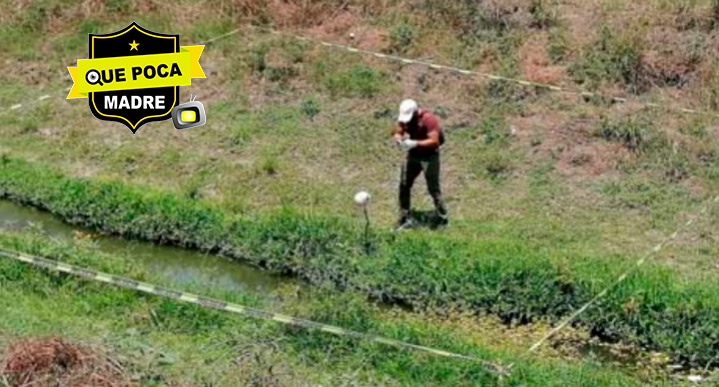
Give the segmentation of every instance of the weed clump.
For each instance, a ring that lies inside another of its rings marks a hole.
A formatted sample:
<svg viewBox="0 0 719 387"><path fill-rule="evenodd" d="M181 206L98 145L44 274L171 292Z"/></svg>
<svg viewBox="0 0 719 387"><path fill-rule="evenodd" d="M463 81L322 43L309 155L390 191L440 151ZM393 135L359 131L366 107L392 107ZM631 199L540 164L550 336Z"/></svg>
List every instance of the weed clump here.
<svg viewBox="0 0 719 387"><path fill-rule="evenodd" d="M501 182L503 178L507 176L512 170L512 162L511 157L504 152L497 150L487 150L478 155L477 162L484 174L491 180L496 183Z"/></svg>
<svg viewBox="0 0 719 387"><path fill-rule="evenodd" d="M325 86L329 93L334 96L372 98L381 91L381 76L379 72L369 67L361 65L362 66L356 66L347 71L336 74L328 75L325 79Z"/></svg>
<svg viewBox="0 0 719 387"><path fill-rule="evenodd" d="M605 26L601 31L598 39L583 50L576 62L570 68L570 72L578 82L588 84L593 87L598 87L606 79L623 84L629 92L638 94L648 90L647 72L643 57L644 41L640 34L636 33L624 34L615 32Z"/></svg>
<svg viewBox="0 0 719 387"><path fill-rule="evenodd" d="M10 386L78 386L119 387L130 386L129 381L117 363L89 348L68 343L60 339L51 338L49 339L27 339L18 341L10 345L6 350L0 362L0 378L8 381Z"/></svg>
<svg viewBox="0 0 719 387"><path fill-rule="evenodd" d="M301 99L300 106L300 110L302 114L312 120L321 112L319 103L315 97L309 96L310 97L305 97Z"/></svg>
<svg viewBox="0 0 719 387"><path fill-rule="evenodd" d="M640 156L633 162L643 167L650 166L663 172L663 178L670 183L677 183L689 177L692 170L692 164L689 150L678 151L681 145L673 140L662 131L652 128L647 120L639 118L612 122L607 119L603 119L596 133L599 137L609 141L621 144L628 150Z"/></svg>
<svg viewBox="0 0 719 387"><path fill-rule="evenodd" d="M389 40L390 38L390 52L396 54L405 54L408 48L414 41L416 33L412 25L406 22L401 22L390 31Z"/></svg>
<svg viewBox="0 0 719 387"><path fill-rule="evenodd" d="M599 137L608 141L619 143L629 150L634 152L642 150L645 148L650 137L650 128L646 123L635 120L630 120L623 122L611 122L607 119L603 119L597 132Z"/></svg>

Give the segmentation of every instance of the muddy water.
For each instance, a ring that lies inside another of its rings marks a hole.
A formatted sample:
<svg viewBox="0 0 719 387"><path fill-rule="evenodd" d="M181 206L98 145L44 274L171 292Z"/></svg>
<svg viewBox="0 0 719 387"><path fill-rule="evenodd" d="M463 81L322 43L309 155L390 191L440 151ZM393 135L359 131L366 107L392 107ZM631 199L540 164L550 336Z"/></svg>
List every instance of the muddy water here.
<svg viewBox="0 0 719 387"><path fill-rule="evenodd" d="M97 235L93 237L100 250L109 253L125 255L156 272L179 284L195 282L209 284L226 289L262 293L270 292L282 284L296 281L292 279L273 275L265 271L234 261L213 255L209 255L194 251L168 246L162 246L144 242L130 241L118 237ZM88 231L65 223L46 212L18 205L6 200L0 200L0 230L23 230L34 226L39 228L50 237L62 240L72 240L77 232L88 232Z"/></svg>

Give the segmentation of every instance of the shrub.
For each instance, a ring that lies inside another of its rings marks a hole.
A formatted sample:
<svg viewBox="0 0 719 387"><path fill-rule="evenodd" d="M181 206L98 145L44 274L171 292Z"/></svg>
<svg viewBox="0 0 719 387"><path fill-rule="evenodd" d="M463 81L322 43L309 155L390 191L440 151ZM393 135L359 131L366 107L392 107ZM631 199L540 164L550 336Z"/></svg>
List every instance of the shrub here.
<svg viewBox="0 0 719 387"><path fill-rule="evenodd" d="M632 93L640 93L646 91L648 87L646 70L643 58L643 49L644 43L640 33L618 33L604 26L597 41L584 48L575 64L570 67L570 72L578 82L589 83L594 88L606 80L621 83Z"/></svg>
<svg viewBox="0 0 719 387"><path fill-rule="evenodd" d="M486 90L487 95L494 103L515 103L523 101L532 95L532 92L529 88L518 85L514 83L501 80L492 80L487 83Z"/></svg>
<svg viewBox="0 0 719 387"><path fill-rule="evenodd" d="M620 143L626 148L631 151L639 151L646 147L649 137L650 130L648 125L642 122L630 119L630 120L618 123L611 122L606 119L602 119L597 135L602 138L608 141Z"/></svg>
<svg viewBox="0 0 719 387"><path fill-rule="evenodd" d="M312 96L303 97L300 103L300 109L301 113L312 120L320 113L320 107L319 103L316 98Z"/></svg>
<svg viewBox="0 0 719 387"><path fill-rule="evenodd" d="M408 47L413 43L415 36L415 31L412 25L408 23L403 21L393 28L390 32L389 39L390 37L390 52L400 54L406 53Z"/></svg>
<svg viewBox="0 0 719 387"><path fill-rule="evenodd" d="M368 98L374 97L380 90L380 74L375 70L366 66L355 66L348 71L337 74L330 75L325 78L325 85L330 94L334 96L359 97Z"/></svg>

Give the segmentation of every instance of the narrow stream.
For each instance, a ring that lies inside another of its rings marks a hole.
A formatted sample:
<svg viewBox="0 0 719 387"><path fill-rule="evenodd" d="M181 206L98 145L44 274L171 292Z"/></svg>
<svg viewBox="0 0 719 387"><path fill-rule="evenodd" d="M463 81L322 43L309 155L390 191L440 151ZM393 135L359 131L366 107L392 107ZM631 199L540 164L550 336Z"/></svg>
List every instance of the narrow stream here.
<svg viewBox="0 0 719 387"><path fill-rule="evenodd" d="M217 256L171 246L156 245L148 242L130 241L119 237L93 234L93 238L101 251L114 254L122 254L155 272L180 285L184 283L203 283L225 289L263 294L270 293L281 285L289 283L300 285L300 281L292 278L274 275L238 261L234 261ZM30 228L34 225L38 226L50 237L68 241L73 240L77 232L91 233L90 231L64 223L49 213L0 199L0 233L4 230L21 230ZM587 343L580 347L581 357L590 358L604 364L637 363L640 355L634 354L637 358L628 358L624 356L618 356L606 348ZM626 364L624 369L632 369L632 364Z"/></svg>
<svg viewBox="0 0 719 387"><path fill-rule="evenodd" d="M175 247L157 245L145 242L130 241L114 236L93 235L102 252L125 255L156 272L179 284L195 282L200 283L208 283L225 289L261 293L268 293L284 283L297 281L290 278L273 275L267 272L240 262L234 261L217 256ZM0 230L22 230L38 224L48 236L62 240L72 241L76 232L90 232L67 224L48 213L31 208L21 206L6 200L0 200Z"/></svg>

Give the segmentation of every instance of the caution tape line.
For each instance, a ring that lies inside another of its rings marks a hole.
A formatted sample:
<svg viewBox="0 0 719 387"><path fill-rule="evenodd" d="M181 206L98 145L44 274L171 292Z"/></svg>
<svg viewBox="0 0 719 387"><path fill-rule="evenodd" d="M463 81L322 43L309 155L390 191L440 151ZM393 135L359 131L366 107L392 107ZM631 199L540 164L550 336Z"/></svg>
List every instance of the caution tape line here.
<svg viewBox="0 0 719 387"><path fill-rule="evenodd" d="M599 98L616 103L626 103L631 101L627 98L608 95L596 92L589 92L550 84L503 76L445 65L432 62L376 52L355 47L326 41L301 35L283 32L267 27L248 25L250 29L267 32L275 35L288 37L297 40L315 43L327 48L338 49L353 53L372 56L378 58L399 62L410 65L419 65L438 70L443 70L463 75L477 76L492 80L512 83L527 87L533 87L566 94L588 98ZM719 117L719 113L694 109L637 101L632 101L649 108L669 110L689 114ZM233 34L240 31L232 31Z"/></svg>
<svg viewBox="0 0 719 387"><path fill-rule="evenodd" d="M0 115L7 113L14 112L24 107L28 107L52 97L48 94L44 94L39 97L24 103L17 103L12 105L7 108L0 111ZM67 91L68 91L72 88L68 88Z"/></svg>
<svg viewBox="0 0 719 387"><path fill-rule="evenodd" d="M313 42L328 48L334 48L353 53L373 56L377 58L391 60L409 64L421 65L436 70L444 70L458 74L479 76L487 79L512 83L527 87L534 87L560 93L588 98L598 98L610 101L614 103L625 103L631 100L627 98L608 95L596 92L583 91L565 87L522 79L502 76L494 74L464 69L452 66L434 63L428 61L409 58L367 50L351 46L321 40L300 35L281 32L271 28L249 25L248 28L267 32L276 35L289 37L301 41ZM635 101L639 105L649 108L658 109L664 109L668 111L675 111L687 114L712 116L719 117L719 113L695 109L664 105L656 103ZM226 33L210 39L204 43L206 45L241 32L243 28L237 28ZM1 114L21 108L23 104L16 104L5 110L0 110ZM68 87L67 91L72 90Z"/></svg>
<svg viewBox="0 0 719 387"><path fill-rule="evenodd" d="M249 307L216 299L170 289L147 283L127 278L78 267L73 265L9 250L0 249L0 256L22 262L53 271L58 271L88 280L120 287L144 293L200 306L206 308L219 310L251 317L333 334L395 347L414 350L441 357L466 360L479 363L489 371L504 375L508 374L508 369L500 365L474 357L378 336L346 329L339 327Z"/></svg>
<svg viewBox="0 0 719 387"><path fill-rule="evenodd" d="M534 352L540 347L549 339L565 328L570 324L579 316L606 295L613 289L619 285L665 247L671 244L681 232L686 231L693 223L702 218L713 204L719 203L719 196L717 196L707 202L700 211L661 242L654 246L648 253L638 260L633 266L623 273L612 283L604 289L588 302L569 316L534 344L526 351L525 355Z"/></svg>
<svg viewBox="0 0 719 387"><path fill-rule="evenodd" d="M206 45L214 42L221 39L234 35L240 32L242 30L239 28L234 30L233 30L226 33L210 39L204 43Z"/></svg>

